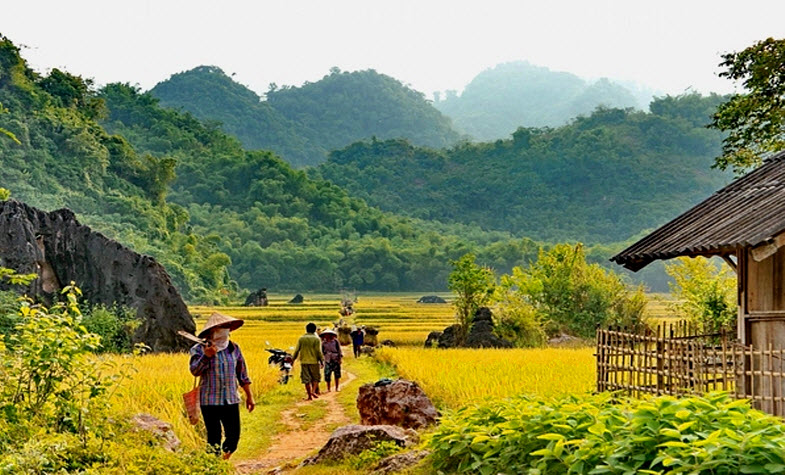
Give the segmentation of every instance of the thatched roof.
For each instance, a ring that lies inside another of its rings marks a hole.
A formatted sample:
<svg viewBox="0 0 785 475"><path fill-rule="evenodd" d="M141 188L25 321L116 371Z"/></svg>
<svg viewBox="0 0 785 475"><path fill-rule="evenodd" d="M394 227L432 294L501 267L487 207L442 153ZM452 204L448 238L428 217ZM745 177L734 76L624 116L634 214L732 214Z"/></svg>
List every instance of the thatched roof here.
<svg viewBox="0 0 785 475"><path fill-rule="evenodd" d="M691 209L661 227L615 256L611 260L636 272L656 259L667 259L680 256L713 255L726 255L734 252L739 247L754 247L767 242L785 229L785 151L765 160L763 165L731 183Z"/></svg>

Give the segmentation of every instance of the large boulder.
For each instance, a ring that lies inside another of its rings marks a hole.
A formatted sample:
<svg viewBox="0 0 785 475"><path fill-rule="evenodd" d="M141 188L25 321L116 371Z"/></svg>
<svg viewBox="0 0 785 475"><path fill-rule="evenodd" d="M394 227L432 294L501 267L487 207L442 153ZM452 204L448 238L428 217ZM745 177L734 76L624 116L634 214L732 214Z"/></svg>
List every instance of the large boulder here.
<svg viewBox="0 0 785 475"><path fill-rule="evenodd" d="M303 295L298 293L287 303L292 304L300 304L304 302L304 298Z"/></svg>
<svg viewBox="0 0 785 475"><path fill-rule="evenodd" d="M438 345L439 340L442 334L442 332L437 331L433 331L431 332L430 332L424 344L424 347L429 348L431 348Z"/></svg>
<svg viewBox="0 0 785 475"><path fill-rule="evenodd" d="M348 425L335 430L326 443L317 454L305 460L301 465L310 465L328 461L338 461L350 456L356 456L366 450L373 449L380 442L392 442L401 447L408 447L418 442L417 432L390 425Z"/></svg>
<svg viewBox="0 0 785 475"><path fill-rule="evenodd" d="M419 429L436 423L439 416L438 412L426 394L415 382L400 379L395 381L383 380L376 383L365 384L359 390L357 405L362 425L376 425L383 424L400 426L406 428Z"/></svg>
<svg viewBox="0 0 785 475"><path fill-rule="evenodd" d="M422 296L417 302L418 303L435 304L435 303L442 304L447 303L445 299L436 295L430 295L426 296Z"/></svg>
<svg viewBox="0 0 785 475"><path fill-rule="evenodd" d="M459 339L460 325L455 324L445 328L441 333L441 334L438 338L438 348L454 348L458 346Z"/></svg>
<svg viewBox="0 0 785 475"><path fill-rule="evenodd" d="M433 345L434 340L438 338L438 348L454 348L458 347L473 348L509 348L513 347L513 343L498 337L494 333L494 324L491 311L486 307L481 307L476 311L472 321L472 325L466 338L462 345L459 344L459 338L460 326L455 324L445 328L443 332L437 336L438 332L431 332L426 341L425 346Z"/></svg>
<svg viewBox="0 0 785 475"><path fill-rule="evenodd" d="M465 342L464 346L470 348L510 348L514 345L508 341L498 337L493 333L494 325L490 309L486 307L480 307L474 315L472 326Z"/></svg>
<svg viewBox="0 0 785 475"><path fill-rule="evenodd" d="M194 333L196 326L181 297L164 268L151 257L139 254L79 223L73 212L67 209L45 212L14 200L0 202L0 267L7 267L22 273L34 273L40 276L22 291L48 302L64 286L73 281L82 291L86 301L93 304L119 305L136 309L141 324L134 335L134 342L143 342L156 351L186 350L190 343L176 334L179 329Z"/></svg>
<svg viewBox="0 0 785 475"><path fill-rule="evenodd" d="M244 306L267 306L269 302L267 297L266 288L262 288L258 290L249 294L245 301Z"/></svg>

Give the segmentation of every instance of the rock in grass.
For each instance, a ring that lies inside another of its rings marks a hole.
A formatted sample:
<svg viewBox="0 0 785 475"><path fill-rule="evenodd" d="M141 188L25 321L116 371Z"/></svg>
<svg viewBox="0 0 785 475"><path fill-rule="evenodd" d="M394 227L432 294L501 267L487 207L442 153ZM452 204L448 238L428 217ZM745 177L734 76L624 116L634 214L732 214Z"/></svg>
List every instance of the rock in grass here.
<svg viewBox="0 0 785 475"><path fill-rule="evenodd" d="M416 450L414 451L401 453L392 455L381 460L374 468L372 474L379 475L383 475L391 473L401 472L413 467L430 454L430 451L422 450Z"/></svg>
<svg viewBox="0 0 785 475"><path fill-rule="evenodd" d="M131 419L132 425L138 430L150 433L160 440L163 447L168 450L173 452L177 450L181 443L173 431L170 423L160 420L149 414L143 413L135 414Z"/></svg>
<svg viewBox="0 0 785 475"><path fill-rule="evenodd" d="M419 429L436 423L439 416L438 412L431 401L425 393L415 382L400 379L384 385L366 384L360 388L357 400L357 405L362 424L368 425L387 424L400 426L406 428Z"/></svg>
<svg viewBox="0 0 785 475"><path fill-rule="evenodd" d="M415 431L389 425L348 425L337 429L333 432L327 442L316 455L305 460L302 465L312 465L327 461L338 461L350 456L358 455L366 450L373 449L379 442L392 442L401 447L408 447L418 442L418 437Z"/></svg>
<svg viewBox="0 0 785 475"><path fill-rule="evenodd" d="M439 338L441 337L442 333L443 332L437 331L433 331L431 332L430 332L424 344L425 349L426 348L431 348L438 345Z"/></svg>
<svg viewBox="0 0 785 475"><path fill-rule="evenodd" d="M446 300L436 295L429 295L427 296L423 296L416 302L419 303L423 303L432 304L437 303L442 304L447 303Z"/></svg>

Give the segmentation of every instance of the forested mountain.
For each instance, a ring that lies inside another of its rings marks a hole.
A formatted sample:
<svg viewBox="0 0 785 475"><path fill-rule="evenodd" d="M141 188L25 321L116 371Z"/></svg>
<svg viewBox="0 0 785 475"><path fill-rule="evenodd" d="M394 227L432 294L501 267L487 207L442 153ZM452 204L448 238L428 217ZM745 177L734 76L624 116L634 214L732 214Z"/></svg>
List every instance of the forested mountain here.
<svg viewBox="0 0 785 475"><path fill-rule="evenodd" d="M590 83L570 73L552 71L547 68L532 65L527 62L520 61L501 64L480 73L468 84L460 95L453 91L447 93L446 97L434 102L434 106L452 119L457 128L479 140L492 140L507 137L519 127L561 126L579 115L589 113L599 106L623 108L632 107L643 109L646 104L640 104L631 91L616 83L603 79Z"/></svg>
<svg viewBox="0 0 785 475"><path fill-rule="evenodd" d="M451 260L473 250L482 261L502 271L536 256L536 243L501 232L488 232L466 225L443 225L390 215L370 207L329 182L313 180L267 151L245 151L238 141L212 126L205 125L190 115L160 107L156 98L126 84L111 84L96 92L84 79L55 69L46 77L32 72L11 42L0 37L0 100L6 113L0 114L0 129L11 132L19 141L0 135L0 187L11 189L13 197L48 210L67 205L83 222L138 251L153 255L163 263L186 298L192 302L220 302L239 288L267 287L275 290L334 291L343 288L386 290L444 289Z"/></svg>
<svg viewBox="0 0 785 475"><path fill-rule="evenodd" d="M729 180L729 175L710 168L720 150L721 134L704 127L722 97L690 94L684 96L659 98L651 103L651 113L619 109L599 109L588 116L581 116L568 125L554 129L520 128L507 140L474 144L465 143L450 149L438 150L416 147L403 140L359 142L336 152L314 174L340 185L369 203L383 209L419 218L480 225L489 229L501 229L547 241L581 240L588 243L619 242L643 230L658 226L712 193Z"/></svg>
<svg viewBox="0 0 785 475"><path fill-rule="evenodd" d="M287 119L251 90L234 81L219 68L212 66L201 66L188 71L172 75L169 79L158 84L150 91L153 96L159 99L162 106L186 110L201 120L219 122L222 130L238 138L246 148L272 150L296 166L314 162L315 158L325 155L325 150L317 144L311 143L302 133L302 128Z"/></svg>
<svg viewBox="0 0 785 475"><path fill-rule="evenodd" d="M106 113L104 102L92 90L88 81L55 69L46 77L39 76L28 67L13 44L0 35L0 126L14 135L18 143L5 136L0 136L0 187L10 189L13 197L47 210L68 207L77 212L79 220L141 252L156 256L167 269L186 299L209 300L211 294L227 285L226 272L227 256L218 250L215 241L191 232L187 214L183 208L165 201L168 187L174 176L176 161L172 156L137 153L124 137L108 133L96 121Z"/></svg>
<svg viewBox="0 0 785 475"><path fill-rule="evenodd" d="M202 66L189 71L177 74L155 86L150 92L161 101L161 105L185 110L204 120L220 122L223 130L239 138L247 149L270 149L295 166L318 164L323 161L330 150L343 147L355 141L375 136L379 138L406 138L415 144L443 148L458 141L459 135L452 129L450 121L424 99L423 95L405 86L395 79L372 70L352 72L341 72L335 69L319 81L295 87L271 85L264 102L252 91L235 82L216 67Z"/></svg>

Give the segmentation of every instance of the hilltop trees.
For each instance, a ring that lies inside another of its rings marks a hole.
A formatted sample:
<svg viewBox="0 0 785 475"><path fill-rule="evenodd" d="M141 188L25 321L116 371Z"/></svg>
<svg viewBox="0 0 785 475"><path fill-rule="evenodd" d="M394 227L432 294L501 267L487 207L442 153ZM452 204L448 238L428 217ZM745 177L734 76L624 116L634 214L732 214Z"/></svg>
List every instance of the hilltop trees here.
<svg viewBox="0 0 785 475"><path fill-rule="evenodd" d="M554 71L519 61L501 64L480 73L468 84L460 96L454 91L448 91L445 99L438 98L434 103L435 107L453 119L456 127L479 140L489 141L507 137L519 127L557 127L565 124L580 114L588 114L598 106L625 108L632 107L642 109L645 104L638 101L629 90L604 78L591 84L570 73Z"/></svg>
<svg viewBox="0 0 785 475"><path fill-rule="evenodd" d="M176 75L158 84L150 91L153 96L160 99L161 105L186 110L203 120L218 124L223 130L236 136L246 148L271 150L294 166L313 165L323 162L330 150L343 147L355 141L372 137L389 138L405 137L417 144L438 147L451 145L460 139L448 120L427 102L421 94L405 86L395 79L372 70L353 72L342 72L335 67L321 80L298 87L271 85L264 100L248 88L235 82L219 68L212 66L201 66Z"/></svg>
<svg viewBox="0 0 785 475"><path fill-rule="evenodd" d="M721 96L690 93L680 96L659 98L651 103L652 113L618 109L597 109L590 115L579 117L570 124L555 129L519 128L510 139L476 144L464 143L449 149L436 150L416 146L404 140L369 140L332 152L328 161L320 166L314 174L346 188L353 194L382 209L419 218L448 222L475 223L490 229L501 229L538 239L554 242L569 239L592 243L622 241L644 229L656 227L725 184L730 176L708 168L720 149L721 134L704 126L711 121L711 112L722 100Z"/></svg>
<svg viewBox="0 0 785 475"><path fill-rule="evenodd" d="M168 203L180 212L184 224L193 235L204 236L209 248L196 248L187 240L177 242L179 255L196 261L193 266L203 280L196 288L209 289L218 281L229 291L236 285L245 288L265 287L290 290L333 290L345 286L363 290L408 290L444 287L451 261L472 250L505 270L519 264L531 247L508 233L484 231L475 226L450 226L403 218L384 213L351 196L337 185L308 177L305 172L294 169L269 151L245 151L237 141L214 127L203 124L190 115L159 107L154 97L127 85L113 84L100 91L110 113L103 122L108 130L127 138L137 153L176 158L175 178L169 188Z"/></svg>

